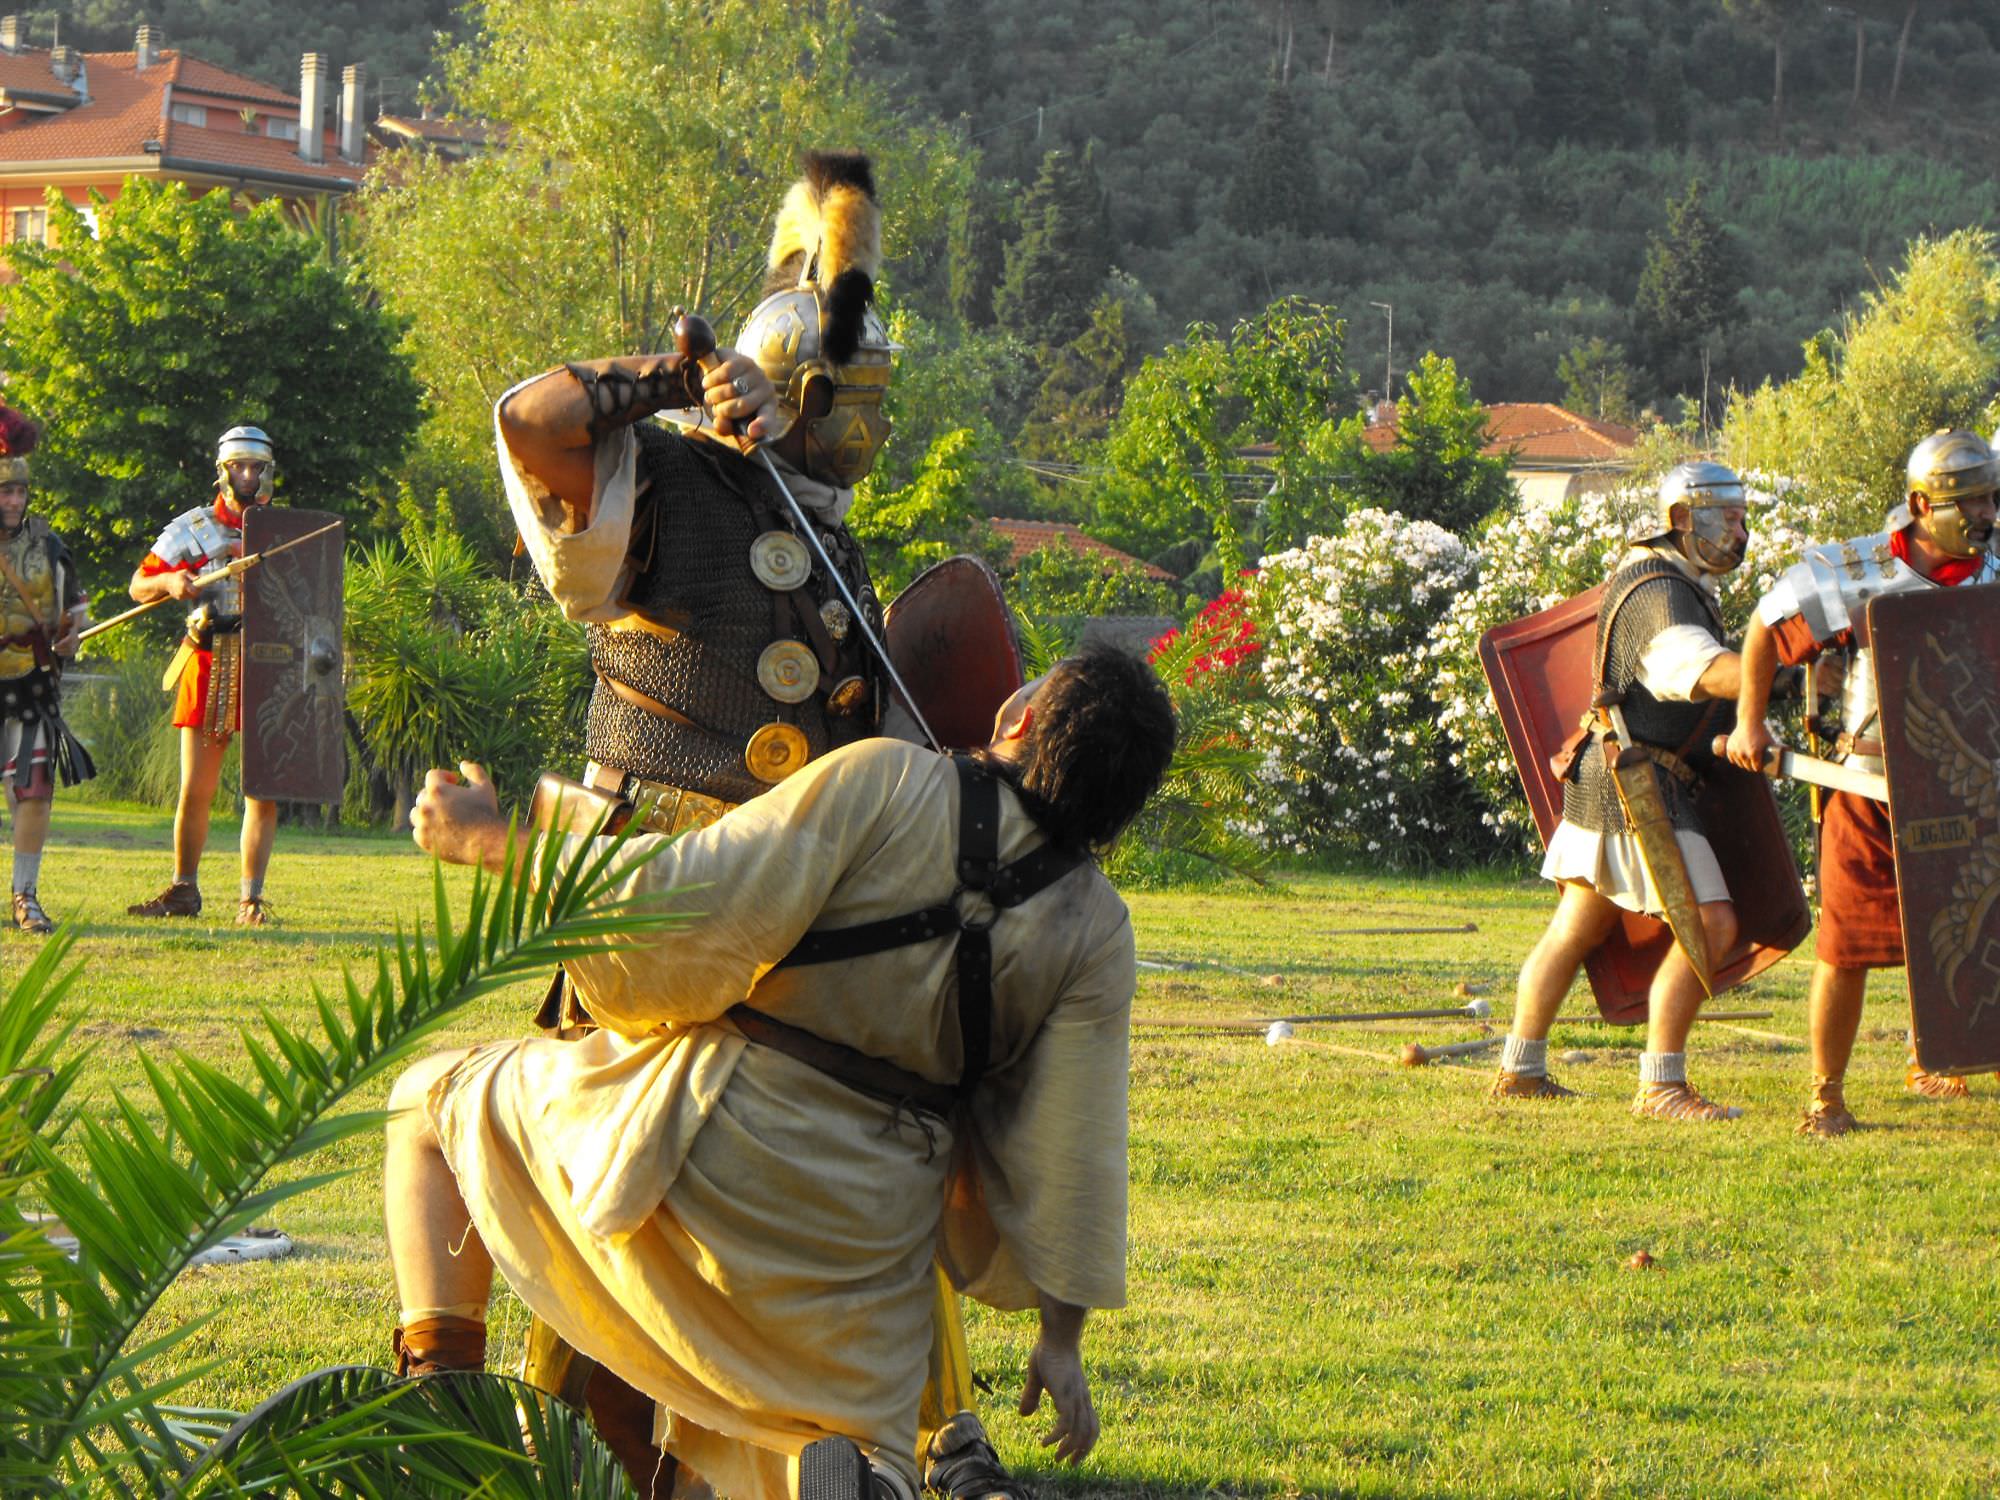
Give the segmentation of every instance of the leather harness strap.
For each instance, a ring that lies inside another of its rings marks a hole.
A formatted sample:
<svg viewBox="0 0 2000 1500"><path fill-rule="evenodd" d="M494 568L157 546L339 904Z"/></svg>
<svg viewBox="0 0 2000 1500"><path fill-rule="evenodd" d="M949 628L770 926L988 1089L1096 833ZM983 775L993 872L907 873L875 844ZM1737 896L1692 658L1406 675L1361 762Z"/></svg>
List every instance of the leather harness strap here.
<svg viewBox="0 0 2000 1500"><path fill-rule="evenodd" d="M973 1089L990 1064L992 1041L992 929L1002 911L1023 903L1084 863L1084 854L1047 842L1005 866L998 863L999 785L993 772L971 756L953 755L961 792L955 890L944 901L897 917L807 934L774 968L845 961L957 934L957 1005L965 1061L956 1086L940 1085L884 1060L872 1058L776 1019L744 1003L727 1013L749 1039L787 1053L863 1093L944 1115ZM975 915L964 901L979 896L990 910Z"/></svg>

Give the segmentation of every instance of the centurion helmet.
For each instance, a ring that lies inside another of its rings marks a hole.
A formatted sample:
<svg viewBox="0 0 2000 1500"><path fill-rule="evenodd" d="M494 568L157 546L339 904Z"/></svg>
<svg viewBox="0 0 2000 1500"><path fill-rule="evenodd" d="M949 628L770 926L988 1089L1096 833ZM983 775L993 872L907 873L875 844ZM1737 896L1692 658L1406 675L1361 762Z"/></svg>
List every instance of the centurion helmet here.
<svg viewBox="0 0 2000 1500"><path fill-rule="evenodd" d="M1930 512L1923 524L1928 539L1948 556L1974 558L1986 550L1993 530L1991 522L1974 522L1963 513L1962 501L1992 495L2000 485L2000 465L1991 446L1976 433L1965 430L1941 430L1917 443L1908 460L1906 471L1908 493L1930 501ZM1890 514L1889 529L1898 531L1916 519L1907 501Z"/></svg>
<svg viewBox="0 0 2000 1500"><path fill-rule="evenodd" d="M1686 556L1706 573L1729 573L1742 562L1745 544L1737 539L1723 513L1729 508L1747 508L1746 490L1740 477L1727 466L1704 459L1681 463L1661 478L1652 510L1631 529L1634 542L1654 541L1677 533L1672 514L1676 506L1685 506L1688 514Z"/></svg>
<svg viewBox="0 0 2000 1500"><path fill-rule="evenodd" d="M768 258L767 295L749 315L734 345L757 363L772 382L789 419L806 422L804 468L814 479L850 488L868 473L889 434L890 424L881 407L896 348L873 309L874 277L880 264L880 217L869 159L860 152L812 152L807 156L805 177L792 187L780 212ZM823 388L831 403L823 416L803 416Z"/></svg>
<svg viewBox="0 0 2000 1500"><path fill-rule="evenodd" d="M227 430L218 441L216 459L216 472L219 485L228 488L229 482L226 465L232 460L243 459L260 460L266 465L260 481L257 498L260 503L269 501L273 492L276 465L273 445L265 432L256 426L240 425Z"/></svg>

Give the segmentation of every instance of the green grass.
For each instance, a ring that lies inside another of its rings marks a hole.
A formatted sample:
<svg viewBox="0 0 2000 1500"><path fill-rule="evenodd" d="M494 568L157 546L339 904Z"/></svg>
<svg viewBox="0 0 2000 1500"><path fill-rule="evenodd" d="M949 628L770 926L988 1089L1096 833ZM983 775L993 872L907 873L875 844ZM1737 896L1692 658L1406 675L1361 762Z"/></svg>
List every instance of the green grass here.
<svg viewBox="0 0 2000 1500"><path fill-rule="evenodd" d="M2000 1489L2000 1257L1993 1238L2000 1089L1984 1078L1961 1104L1922 1102L1901 1092L1901 976L1877 976L1849 1093L1868 1130L1835 1144L1792 1135L1804 1088L1803 959L1795 957L1726 1002L1776 1013L1743 1029L1697 1027L1691 1073L1704 1090L1749 1111L1732 1126L1641 1124L1627 1115L1638 1037L1589 1024L1559 1027L1554 1048L1593 1054L1557 1071L1585 1096L1574 1104L1493 1106L1482 1098L1491 1058L1411 1072L1393 1064L1403 1042L1467 1039L1471 1022L1300 1028L1309 1046L1151 1030L1134 1039L1130 1306L1093 1319L1086 1350L1106 1436L1083 1472L1059 1477L1037 1467L1041 1424L1012 1416L1032 1320L968 1310L973 1359L996 1387L984 1414L1005 1456L1066 1493L1129 1496L1267 1495L1988 1496ZM235 1027L262 1005L297 1018L311 990L425 908L429 867L401 838L282 830L267 893L286 925L268 933L234 929L234 826L217 820L204 918L167 925L123 917L124 903L155 893L167 871L168 819L149 810L61 803L41 888L52 912L78 919L87 974L74 1001L97 1053L83 1098L140 1083L135 1049L177 1047L235 1065ZM1408 880L1352 875L1306 875L1286 889L1134 894L1140 952L1249 970L1143 971L1139 1015L1236 1015L1452 1004L1457 983L1482 983L1504 1017L1514 969L1551 907L1540 884L1494 875ZM370 1137L337 1153L353 1175L280 1211L299 1254L274 1266L195 1270L174 1289L160 1318L226 1310L176 1358L223 1360L192 1399L245 1407L292 1376L326 1363L383 1359L395 1302L381 1236L379 1143ZM525 985L469 1009L449 1041L516 1034L537 996ZM1472 936L1333 937L1330 928L1469 921ZM501 1355L517 1352L524 1316L503 1292L494 1323ZM0 977L16 974L35 940L0 936ZM1642 1248L1657 1269L1622 1268Z"/></svg>

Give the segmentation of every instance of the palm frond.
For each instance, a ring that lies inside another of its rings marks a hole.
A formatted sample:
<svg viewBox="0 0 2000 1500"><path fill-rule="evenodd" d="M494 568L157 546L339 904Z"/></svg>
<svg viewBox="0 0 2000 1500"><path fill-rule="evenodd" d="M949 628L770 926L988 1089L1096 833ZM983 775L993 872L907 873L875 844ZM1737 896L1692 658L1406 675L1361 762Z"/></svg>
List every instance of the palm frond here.
<svg viewBox="0 0 2000 1500"><path fill-rule="evenodd" d="M78 1061L56 1062L66 1031L43 1037L77 970L58 971L71 939L62 933L12 989L0 1024L0 1302L0 1493L57 1494L76 1486L157 1492L192 1462L189 1431L160 1409L165 1397L200 1371L160 1381L146 1367L194 1330L185 1325L140 1348L130 1347L137 1327L194 1255L281 1203L340 1174L309 1175L266 1186L273 1169L381 1123L380 1112L343 1112L342 1106L436 1032L461 1005L567 958L624 944L686 920L678 914L627 910L608 897L630 865L620 838L565 861L561 841L546 840L533 860L512 860L497 879L475 876L462 920L455 923L441 869L434 873L434 935L400 932L364 978L347 970L336 993L316 992L318 1027L293 1028L267 1012L243 1037L254 1080L248 1084L188 1054L145 1062L149 1105L166 1123L157 1131L133 1099L115 1093L111 1108L76 1121L73 1144L58 1152L50 1125ZM77 1257L65 1258L24 1206L31 1193L75 1237Z"/></svg>
<svg viewBox="0 0 2000 1500"><path fill-rule="evenodd" d="M506 1376L468 1373L407 1380L365 1365L324 1369L295 1381L240 1419L206 1447L176 1492L189 1497L332 1493L451 1499L474 1493L530 1500L594 1500L631 1494L615 1456L596 1438L584 1416L547 1393Z"/></svg>

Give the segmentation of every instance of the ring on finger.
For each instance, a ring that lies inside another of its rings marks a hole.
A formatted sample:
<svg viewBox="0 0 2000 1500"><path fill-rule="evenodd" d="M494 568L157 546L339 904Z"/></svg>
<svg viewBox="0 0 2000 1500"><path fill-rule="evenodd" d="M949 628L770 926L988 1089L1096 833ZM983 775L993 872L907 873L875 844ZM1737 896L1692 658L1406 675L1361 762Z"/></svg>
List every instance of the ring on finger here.
<svg viewBox="0 0 2000 1500"><path fill-rule="evenodd" d="M750 375L745 374L735 377L732 383L734 390L739 397L747 395L752 383Z"/></svg>

